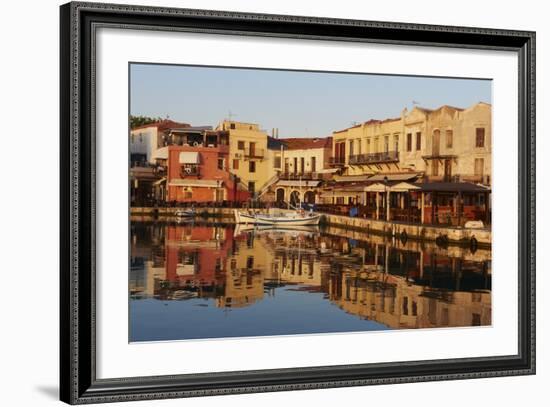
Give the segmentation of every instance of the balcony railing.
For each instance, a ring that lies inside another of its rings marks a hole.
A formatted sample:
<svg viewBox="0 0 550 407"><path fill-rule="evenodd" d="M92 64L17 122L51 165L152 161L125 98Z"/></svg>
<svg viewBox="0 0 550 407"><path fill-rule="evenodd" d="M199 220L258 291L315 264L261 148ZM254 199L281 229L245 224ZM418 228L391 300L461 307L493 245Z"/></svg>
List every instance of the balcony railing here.
<svg viewBox="0 0 550 407"><path fill-rule="evenodd" d="M180 175L181 177L192 176L199 176L200 174L200 168L198 165L194 166L188 165L190 166L182 166L180 170Z"/></svg>
<svg viewBox="0 0 550 407"><path fill-rule="evenodd" d="M323 175L316 172L295 173L293 172L285 172L280 174L280 179L287 180L321 180Z"/></svg>
<svg viewBox="0 0 550 407"><path fill-rule="evenodd" d="M384 152L366 154L350 155L349 158L349 165L360 165L371 164L384 163L399 162L399 153L396 151L388 151Z"/></svg>
<svg viewBox="0 0 550 407"><path fill-rule="evenodd" d="M252 149L248 148L243 151L244 157L249 158L263 158L264 156L264 151L265 150L256 148Z"/></svg>
<svg viewBox="0 0 550 407"><path fill-rule="evenodd" d="M336 157L330 157L329 162L330 165L333 166L344 166L345 164L345 157L342 157L338 156Z"/></svg>

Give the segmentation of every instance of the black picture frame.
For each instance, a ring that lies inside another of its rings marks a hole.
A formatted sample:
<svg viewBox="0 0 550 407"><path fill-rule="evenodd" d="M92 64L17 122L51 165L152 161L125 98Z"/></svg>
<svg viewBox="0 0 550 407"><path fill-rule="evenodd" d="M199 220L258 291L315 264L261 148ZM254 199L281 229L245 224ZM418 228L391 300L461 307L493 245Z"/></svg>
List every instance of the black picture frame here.
<svg viewBox="0 0 550 407"><path fill-rule="evenodd" d="M441 380L535 374L535 32L520 31L290 16L74 2L60 6L60 101L61 155L60 174L61 188L60 295L60 393L62 401L75 404L291 390ZM518 294L519 302L518 353L514 355L428 361L399 362L198 374L104 379L96 379L95 258L95 102L94 37L96 28L102 26L123 27L134 30L168 30L339 41L349 41L491 50L504 50L516 52L519 60L519 120L518 137L519 157Z"/></svg>

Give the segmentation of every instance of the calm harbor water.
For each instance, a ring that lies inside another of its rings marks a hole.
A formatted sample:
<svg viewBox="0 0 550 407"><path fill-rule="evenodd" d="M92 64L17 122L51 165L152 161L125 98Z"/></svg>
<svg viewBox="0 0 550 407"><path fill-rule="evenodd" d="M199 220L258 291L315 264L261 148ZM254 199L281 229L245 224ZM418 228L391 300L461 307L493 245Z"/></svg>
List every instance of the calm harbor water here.
<svg viewBox="0 0 550 407"><path fill-rule="evenodd" d="M129 341L148 341L361 331L491 325L491 267L490 250L445 247L413 241L403 241L332 228L307 228L284 230L267 228L243 229L239 226L207 223L161 223L131 222L131 268L129 274L130 316Z"/></svg>

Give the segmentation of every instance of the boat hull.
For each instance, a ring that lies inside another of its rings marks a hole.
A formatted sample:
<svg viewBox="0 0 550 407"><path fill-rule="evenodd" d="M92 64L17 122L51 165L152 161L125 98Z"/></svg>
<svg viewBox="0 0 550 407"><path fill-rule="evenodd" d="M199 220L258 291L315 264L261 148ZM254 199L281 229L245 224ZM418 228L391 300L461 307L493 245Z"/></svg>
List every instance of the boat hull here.
<svg viewBox="0 0 550 407"><path fill-rule="evenodd" d="M321 215L316 214L312 215L280 216L269 216L258 214L251 215L235 211L235 219L236 223L241 224L270 225L279 227L298 226L304 226L319 225Z"/></svg>

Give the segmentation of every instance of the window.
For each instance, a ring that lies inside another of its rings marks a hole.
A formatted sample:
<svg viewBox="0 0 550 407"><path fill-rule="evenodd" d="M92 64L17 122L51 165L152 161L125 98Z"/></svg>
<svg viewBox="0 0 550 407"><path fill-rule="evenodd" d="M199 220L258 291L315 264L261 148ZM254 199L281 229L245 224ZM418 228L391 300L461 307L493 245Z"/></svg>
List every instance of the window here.
<svg viewBox="0 0 550 407"><path fill-rule="evenodd" d="M485 129L483 128L476 128L476 147L484 147L485 145Z"/></svg>
<svg viewBox="0 0 550 407"><path fill-rule="evenodd" d="M252 269L254 265L254 257L252 256L248 256L247 259L246 264L246 268L248 269Z"/></svg>
<svg viewBox="0 0 550 407"><path fill-rule="evenodd" d="M233 162L233 169L239 169L239 161L238 159L234 159Z"/></svg>
<svg viewBox="0 0 550 407"><path fill-rule="evenodd" d="M248 183L248 192L253 195L255 194L255 182L251 181L249 182Z"/></svg>
<svg viewBox="0 0 550 407"><path fill-rule="evenodd" d="M245 142L243 141L238 141L238 149L241 150L245 150Z"/></svg>
<svg viewBox="0 0 550 407"><path fill-rule="evenodd" d="M280 156L276 156L274 159L274 163L273 167L276 168L281 168L281 158Z"/></svg>
<svg viewBox="0 0 550 407"><path fill-rule="evenodd" d="M361 139L357 139L356 141L357 147L357 154L361 155Z"/></svg>
<svg viewBox="0 0 550 407"><path fill-rule="evenodd" d="M316 157L312 156L314 157L311 157L311 172L316 172Z"/></svg>
<svg viewBox="0 0 550 407"><path fill-rule="evenodd" d="M224 170L224 161L226 161L222 158L218 158L217 162L217 166L219 170Z"/></svg>
<svg viewBox="0 0 550 407"><path fill-rule="evenodd" d="M254 161L250 161L249 164L249 172L251 173L255 173L256 171L256 162Z"/></svg>
<svg viewBox="0 0 550 407"><path fill-rule="evenodd" d="M369 154L370 154L371 150L371 139L369 138L367 138L366 143L366 153Z"/></svg>
<svg viewBox="0 0 550 407"><path fill-rule="evenodd" d="M304 157L301 157L300 160L300 170L302 174L305 172L305 162Z"/></svg>
<svg viewBox="0 0 550 407"><path fill-rule="evenodd" d="M476 158L474 162L474 175L477 176L481 177L483 176L484 160L483 158Z"/></svg>
<svg viewBox="0 0 550 407"><path fill-rule="evenodd" d="M407 133L407 151L410 152L412 151L412 133Z"/></svg>
<svg viewBox="0 0 550 407"><path fill-rule="evenodd" d="M230 125L230 129L235 129L236 127L235 123L231 123Z"/></svg>
<svg viewBox="0 0 550 407"><path fill-rule="evenodd" d="M389 136L384 136L384 151L386 154L389 150Z"/></svg>
<svg viewBox="0 0 550 407"><path fill-rule="evenodd" d="M350 155L354 155L354 142L352 139L349 143L349 153Z"/></svg>
<svg viewBox="0 0 550 407"><path fill-rule="evenodd" d="M416 150L419 151L421 150L421 132L416 132Z"/></svg>
<svg viewBox="0 0 550 407"><path fill-rule="evenodd" d="M452 148L453 146L453 131L451 130L446 130L446 147L448 148Z"/></svg>
<svg viewBox="0 0 550 407"><path fill-rule="evenodd" d="M399 135L394 135L394 144L395 152L398 152L399 150Z"/></svg>

